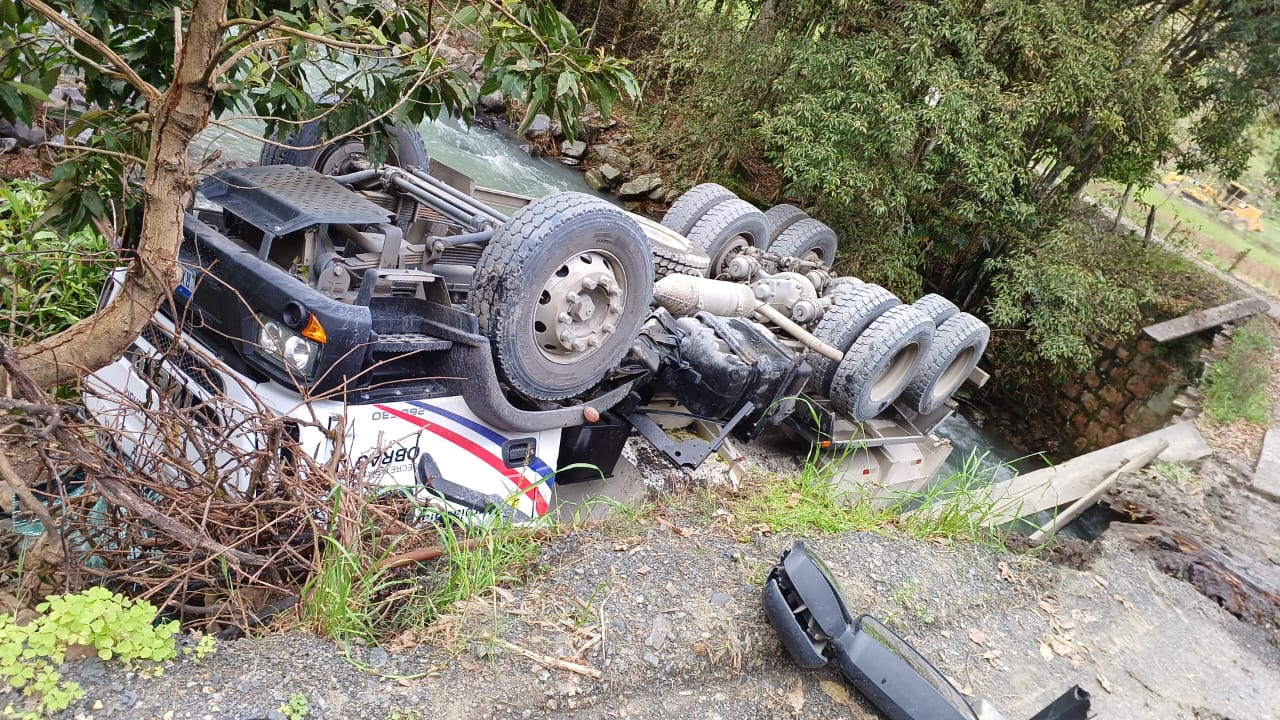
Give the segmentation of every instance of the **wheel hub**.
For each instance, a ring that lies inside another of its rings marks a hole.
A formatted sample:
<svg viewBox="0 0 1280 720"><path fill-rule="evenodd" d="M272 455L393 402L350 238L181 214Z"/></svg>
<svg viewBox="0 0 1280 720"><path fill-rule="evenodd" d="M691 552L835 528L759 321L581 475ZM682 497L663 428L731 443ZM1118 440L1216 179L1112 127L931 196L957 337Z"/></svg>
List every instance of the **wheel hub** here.
<svg viewBox="0 0 1280 720"><path fill-rule="evenodd" d="M712 260L711 266L713 273L710 277L717 278L727 274L729 265L733 259L744 252L751 245L743 235L738 235L726 242Z"/></svg>
<svg viewBox="0 0 1280 720"><path fill-rule="evenodd" d="M598 350L616 329L625 305L626 290L625 277L617 270L620 266L616 258L602 250L578 254L565 260L544 286L539 298L532 329L539 349L549 359L558 363L570 363L586 357Z"/></svg>

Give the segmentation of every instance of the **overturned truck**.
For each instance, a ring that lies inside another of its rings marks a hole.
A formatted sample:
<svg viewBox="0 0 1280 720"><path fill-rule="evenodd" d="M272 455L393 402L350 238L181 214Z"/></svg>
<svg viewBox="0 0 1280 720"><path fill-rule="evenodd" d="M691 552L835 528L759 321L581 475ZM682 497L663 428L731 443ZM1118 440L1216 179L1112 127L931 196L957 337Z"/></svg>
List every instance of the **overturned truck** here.
<svg viewBox="0 0 1280 720"><path fill-rule="evenodd" d="M261 451L269 440L241 416L252 407L281 419L300 449L320 460L342 452L371 483L404 489L447 512L497 512L521 521L549 512L554 486L611 475L627 440L638 433L675 466L697 467L729 436L748 441L779 426L802 444L842 458L847 479L870 488L915 489L932 475L950 448L930 433L955 409L949 398L976 370L990 333L982 323L935 294L907 305L879 286L831 273L837 237L828 227L786 204L763 213L716 184L699 185L678 199L660 224L628 213L597 197L567 191L532 200L475 187L471 180L428 158L417 132L392 129L395 147L387 164L372 165L358 140L306 148L269 144L258 167L222 170L199 183L200 202L184 217L180 284L123 358L87 379L86 406L126 455L167 442L194 467L217 471L220 457L236 448ZM195 419L205 437L159 438L153 413L161 399ZM710 432L700 437L680 428L696 421ZM250 493L245 470L231 484Z"/></svg>

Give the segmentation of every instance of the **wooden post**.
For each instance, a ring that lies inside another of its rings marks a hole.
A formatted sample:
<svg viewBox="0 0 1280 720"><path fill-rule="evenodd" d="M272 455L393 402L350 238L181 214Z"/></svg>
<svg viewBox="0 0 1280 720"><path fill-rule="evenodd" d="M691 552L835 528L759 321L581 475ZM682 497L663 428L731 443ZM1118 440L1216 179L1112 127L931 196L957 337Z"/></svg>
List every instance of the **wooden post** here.
<svg viewBox="0 0 1280 720"><path fill-rule="evenodd" d="M1114 471L1090 492L1073 503L1068 508L1030 536L1030 542L1037 543L1043 541L1047 535L1054 534L1090 507L1096 504L1105 492L1125 473L1135 471L1145 466L1169 446L1168 440L1161 439Z"/></svg>
<svg viewBox="0 0 1280 720"><path fill-rule="evenodd" d="M1144 246L1150 243L1153 234L1153 230L1156 217L1156 206L1152 204L1146 220L1144 236Z"/></svg>

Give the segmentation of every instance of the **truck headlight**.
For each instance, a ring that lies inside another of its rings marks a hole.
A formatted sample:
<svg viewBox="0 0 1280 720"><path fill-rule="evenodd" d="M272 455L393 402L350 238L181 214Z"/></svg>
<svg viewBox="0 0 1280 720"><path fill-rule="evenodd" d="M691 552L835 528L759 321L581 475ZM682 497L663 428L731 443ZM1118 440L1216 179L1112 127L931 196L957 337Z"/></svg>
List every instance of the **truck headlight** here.
<svg viewBox="0 0 1280 720"><path fill-rule="evenodd" d="M258 350L264 357L288 371L300 374L310 380L319 354L319 345L287 327L281 321L259 316Z"/></svg>

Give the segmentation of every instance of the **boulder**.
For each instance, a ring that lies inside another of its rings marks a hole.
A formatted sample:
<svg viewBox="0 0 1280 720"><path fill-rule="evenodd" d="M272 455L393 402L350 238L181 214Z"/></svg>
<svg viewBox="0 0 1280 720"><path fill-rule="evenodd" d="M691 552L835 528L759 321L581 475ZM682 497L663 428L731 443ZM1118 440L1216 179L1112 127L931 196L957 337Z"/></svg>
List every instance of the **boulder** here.
<svg viewBox="0 0 1280 720"><path fill-rule="evenodd" d="M551 118L545 114L539 113L536 114L526 130L526 136L534 136L543 134L547 132L551 129Z"/></svg>
<svg viewBox="0 0 1280 720"><path fill-rule="evenodd" d="M569 141L565 140L560 146L561 153L566 156L576 159L580 159L587 153L587 144L580 140Z"/></svg>
<svg viewBox="0 0 1280 720"><path fill-rule="evenodd" d="M478 98L477 102L481 109L487 111L499 110L505 107L505 101L502 92L499 90L483 95Z"/></svg>
<svg viewBox="0 0 1280 720"><path fill-rule="evenodd" d="M623 178L624 172L607 163L597 168L606 181L611 185L615 184Z"/></svg>
<svg viewBox="0 0 1280 720"><path fill-rule="evenodd" d="M39 145L45 142L46 136L42 129L29 127L22 119L12 123L0 118L0 137L12 138L16 140L19 147L31 147Z"/></svg>
<svg viewBox="0 0 1280 720"><path fill-rule="evenodd" d="M601 158L604 162L624 171L629 170L631 165L631 159L614 148L608 145L600 144L591 147L592 151Z"/></svg>
<svg viewBox="0 0 1280 720"><path fill-rule="evenodd" d="M648 193L647 197L650 201L657 202L664 202L667 194L667 189L661 186Z"/></svg>
<svg viewBox="0 0 1280 720"><path fill-rule="evenodd" d="M662 186L662 181L661 177L655 174L645 174L639 176L628 182L623 184L619 190L619 196L624 199L632 199L648 195Z"/></svg>
<svg viewBox="0 0 1280 720"><path fill-rule="evenodd" d="M588 186L597 191L606 191L611 185L599 169L590 169L584 175L584 180Z"/></svg>
<svg viewBox="0 0 1280 720"><path fill-rule="evenodd" d="M635 155L632 159L636 170L640 172L645 173L652 171L655 165L654 159L649 153L641 152Z"/></svg>

